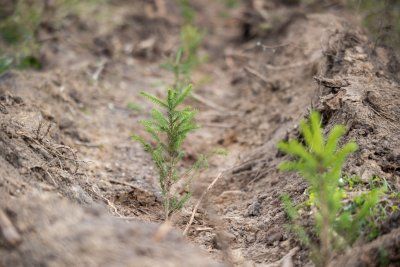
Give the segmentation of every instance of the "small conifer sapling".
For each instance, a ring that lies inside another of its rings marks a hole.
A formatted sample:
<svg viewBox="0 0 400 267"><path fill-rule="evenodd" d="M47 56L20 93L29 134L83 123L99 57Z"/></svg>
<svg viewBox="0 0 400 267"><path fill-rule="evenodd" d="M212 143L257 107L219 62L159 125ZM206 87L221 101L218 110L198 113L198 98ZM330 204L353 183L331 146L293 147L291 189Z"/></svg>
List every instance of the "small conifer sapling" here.
<svg viewBox="0 0 400 267"><path fill-rule="evenodd" d="M134 134L133 139L139 142L143 147L146 152L150 154L158 172L159 176L159 182L163 199L165 215L165 220L168 220L170 215L180 209L188 200L191 196L190 192L182 196L172 192L172 186L182 179L189 181L197 174L199 170L206 166L206 157L199 156L197 161L191 166L184 169L181 164L184 154L182 147L183 142L188 134L200 127L193 121L197 111L188 106L180 108L186 98L191 92L192 86L188 85L181 90L168 89L166 100L145 92L141 92L142 95L155 104L158 108L154 108L151 112L151 119L139 121L153 141L147 142L144 138Z"/></svg>
<svg viewBox="0 0 400 267"><path fill-rule="evenodd" d="M295 222L292 228L297 233L304 243L311 248L311 256L317 266L327 266L333 255L334 247L336 246L339 236L335 230L335 226L337 223L337 217L342 207L341 201L344 196L339 189L339 181L346 158L357 149L357 144L353 142L349 142L338 149L338 142L346 131L345 127L337 124L331 131L328 137L324 139L319 112L312 112L309 121L301 121L300 128L304 140L304 144L297 140L291 140L288 142L279 142L278 148L289 155L293 156L293 160L284 162L279 166L281 170L288 171L297 171L309 183L310 191L315 198L314 202L316 207L315 217L317 234L319 238L319 245L313 244L310 238L298 222L299 216L296 209L292 205L290 199L287 195L283 198L286 208L287 213L291 219Z"/></svg>

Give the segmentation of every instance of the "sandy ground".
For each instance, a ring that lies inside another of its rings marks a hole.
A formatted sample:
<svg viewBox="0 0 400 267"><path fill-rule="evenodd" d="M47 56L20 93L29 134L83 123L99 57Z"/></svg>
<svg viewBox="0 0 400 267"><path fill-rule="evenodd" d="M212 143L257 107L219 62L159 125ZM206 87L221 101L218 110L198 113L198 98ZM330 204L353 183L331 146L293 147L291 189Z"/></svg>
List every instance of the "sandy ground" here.
<svg viewBox="0 0 400 267"><path fill-rule="evenodd" d="M164 12L156 9L156 5L143 1L116 1L111 5L92 12L108 15L100 19L95 16L69 16L56 27L45 25L39 31L45 41L40 52L45 66L42 71L11 71L0 75L0 218L2 234L0 238L0 266L293 266L310 266L307 249L283 226L289 222L279 199L282 193L290 193L298 202L305 200L307 184L298 175L278 172L277 166L285 157L275 149L278 141L298 136L298 123L311 109L320 110L326 131L339 122L349 129L345 140L356 140L360 148L350 159L345 169L346 173L359 175L366 183L372 175L384 177L395 191L400 189L400 90L399 79L400 65L392 51L373 44L358 26L359 22L345 10L335 6L321 10L302 8L271 1L249 3L228 11L219 1L194 1L198 24L207 31L201 53L208 55L209 61L193 74L193 80L198 98L189 102L200 111L198 121L203 127L187 139L185 146L188 152L184 162L193 162L198 154L220 146L228 151L228 156L212 158L209 169L193 183L194 200L174 218L172 229L161 226L163 213L156 172L149 157L130 137L132 133L143 133L137 121L148 116L151 106L137 95L143 90L162 96L173 77L159 66L174 50L179 40L179 9L169 1ZM360 240L350 252L337 256L335 264L346 266L380 266L379 249L385 248L391 267L399 263L399 223L395 213L382 227L381 237L372 241ZM196 200L209 184L222 171L222 176L200 207L187 237L183 238L181 233L189 219ZM127 107L133 102L141 108L135 111ZM259 27L267 22L272 29L265 31ZM15 235L6 236L4 225Z"/></svg>

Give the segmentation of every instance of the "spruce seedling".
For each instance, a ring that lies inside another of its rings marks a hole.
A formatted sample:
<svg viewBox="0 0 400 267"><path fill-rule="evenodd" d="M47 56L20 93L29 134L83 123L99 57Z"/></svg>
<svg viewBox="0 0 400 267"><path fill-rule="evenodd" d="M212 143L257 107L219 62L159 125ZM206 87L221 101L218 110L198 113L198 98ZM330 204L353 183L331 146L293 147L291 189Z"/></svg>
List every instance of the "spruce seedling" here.
<svg viewBox="0 0 400 267"><path fill-rule="evenodd" d="M189 65L190 69L194 69L200 64L204 62L204 59L200 58L199 53L199 49L204 37L204 32L197 27L193 25L187 25L182 28L180 36L183 53L182 57L184 62Z"/></svg>
<svg viewBox="0 0 400 267"><path fill-rule="evenodd" d="M143 147L146 152L150 154L159 174L159 182L163 199L165 215L165 220L167 220L171 214L182 208L191 196L190 192L181 197L179 194L172 192L172 188L179 180L184 179L191 180L201 168L205 167L207 157L199 156L197 161L190 167L183 169L181 162L185 153L181 147L187 135L199 127L194 121L196 111L190 107L179 108L183 103L192 90L192 86L190 85L179 91L174 89L168 89L166 100L145 92L140 93L158 107L151 111L151 119L140 121L146 132L152 137L152 142L148 142L143 138L137 135L133 135L133 139L139 142Z"/></svg>
<svg viewBox="0 0 400 267"><path fill-rule="evenodd" d="M381 181L378 177L373 178L368 191L358 195L344 203L343 199L347 199L345 185L349 191L357 183L361 183L360 178L342 175L342 169L347 157L357 149L356 143L350 142L338 149L338 143L346 131L345 126L335 125L325 140L320 122L320 115L316 112L312 112L309 121L302 121L299 126L304 140L304 144L295 139L288 142L282 142L278 144L279 149L294 157L295 160L284 162L280 165L280 169L286 171L297 171L309 182L309 199L306 203L314 208L315 229L311 233L302 226L298 209L305 205L294 206L289 196L285 194L282 199L288 216L293 222L291 228L311 251L311 256L316 266L327 266L335 252L342 250L355 242L362 232L366 230L371 232L367 236L376 236L378 229L375 220L379 219L384 209L382 202L383 195L389 187L385 180ZM314 239L316 235L318 240Z"/></svg>
<svg viewBox="0 0 400 267"><path fill-rule="evenodd" d="M195 11L192 7L189 2L189 0L178 0L181 11L181 15L183 19L185 25L192 24L193 24L195 17Z"/></svg>
<svg viewBox="0 0 400 267"><path fill-rule="evenodd" d="M194 25L195 11L191 6L188 0L179 0L179 3L184 24L181 28L180 33L180 44L173 58L170 59L165 63L160 66L173 73L175 78L174 81L173 88L178 91L182 90L186 84L188 84L191 80L191 74L193 70L206 61L206 57L199 57L199 50L205 34L205 32Z"/></svg>
<svg viewBox="0 0 400 267"><path fill-rule="evenodd" d="M175 58L173 61L171 60L161 65L161 67L173 73L174 75L174 82L173 86L177 91L181 91L185 85L186 84L190 81L190 75L191 67L189 62L186 62L182 61L183 49L184 48L179 48L176 53Z"/></svg>
<svg viewBox="0 0 400 267"><path fill-rule="evenodd" d="M316 210L315 214L316 230L319 241L317 244L312 242L310 237L298 222L299 218L297 211L292 205L289 197L285 196L283 199L289 217L295 222L293 227L295 231L307 246L311 248L312 258L317 266L327 266L332 257L335 247L344 242L342 237L335 230L335 226L343 224L336 221L339 220L348 221L344 224L349 226L352 217L347 216L337 217L342 207L343 194L339 187L339 180L341 176L343 166L348 155L356 151L357 147L357 143L351 142L345 144L342 148L338 148L338 142L346 131L345 127L337 124L331 131L326 140L324 138L322 129L320 123L320 115L316 112L312 112L309 121L301 121L300 128L305 144L300 143L298 140L291 140L288 142L280 142L277 147L284 152L296 158L291 161L284 162L278 167L282 170L287 171L297 171L306 179L310 187L310 193L313 194ZM360 208L362 214L354 216L366 216L367 209L373 204L371 200L366 208Z"/></svg>
<svg viewBox="0 0 400 267"><path fill-rule="evenodd" d="M173 59L170 59L165 63L160 66L174 74L174 82L173 86L177 91L181 90L186 84L190 82L191 78L191 74L193 70L206 61L206 59L199 56L199 49L205 33L198 28L194 26L190 25L185 25L181 30L180 36L181 42L181 46L177 50Z"/></svg>

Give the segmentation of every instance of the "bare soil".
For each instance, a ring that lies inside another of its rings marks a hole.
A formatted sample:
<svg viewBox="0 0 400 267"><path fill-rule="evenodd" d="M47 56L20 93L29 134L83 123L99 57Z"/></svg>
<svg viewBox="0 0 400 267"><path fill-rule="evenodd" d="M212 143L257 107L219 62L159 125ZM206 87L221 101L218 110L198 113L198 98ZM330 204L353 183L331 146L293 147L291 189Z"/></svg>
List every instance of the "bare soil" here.
<svg viewBox="0 0 400 267"><path fill-rule="evenodd" d="M173 77L159 66L173 52L179 41L179 8L170 0L164 9L151 1L116 1L85 16L69 16L57 24L42 23L39 34L44 41L41 50L44 69L40 71L8 71L0 77L0 266L312 266L307 250L284 226L288 221L280 201L282 193L289 193L299 202L306 199L306 182L297 175L279 172L276 165L287 158L276 150L277 141L299 136L297 123L313 109L321 112L326 132L339 122L349 129L344 141L355 140L360 148L348 161L344 172L358 175L366 182L373 175L384 177L395 191L400 191L400 65L393 50L376 44L366 36L357 18L336 4L325 8L302 8L279 1L247 1L237 9L227 10L219 1L193 1L197 14L197 24L206 29L207 33L201 52L208 55L209 61L194 73L195 93L201 98L189 100L200 112L198 120L203 127L189 138L185 146L189 153L184 160L191 163L200 154L220 146L228 151L228 157L211 159L210 168L193 184L194 200L174 217L173 226L162 225L163 213L156 172L149 157L130 137L132 133L143 133L137 121L147 116L151 107L137 95L142 90L161 95ZM336 257L331 266L381 266L383 261L389 266L400 266L400 238L398 214L394 214L382 227L381 236L371 241L361 240L349 251ZM200 207L186 239L181 233L189 219L196 200L209 184L221 171L222 176ZM133 110L127 107L130 102L139 104L143 110Z"/></svg>

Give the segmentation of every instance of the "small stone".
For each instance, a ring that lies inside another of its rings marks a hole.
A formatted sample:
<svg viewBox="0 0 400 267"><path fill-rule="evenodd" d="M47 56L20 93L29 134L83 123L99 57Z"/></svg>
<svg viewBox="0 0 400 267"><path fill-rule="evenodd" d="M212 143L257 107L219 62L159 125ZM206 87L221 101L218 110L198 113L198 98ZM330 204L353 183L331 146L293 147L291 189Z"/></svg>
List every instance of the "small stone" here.
<svg viewBox="0 0 400 267"><path fill-rule="evenodd" d="M363 47L359 46L355 46L355 50L359 53L364 53L364 51Z"/></svg>
<svg viewBox="0 0 400 267"><path fill-rule="evenodd" d="M286 250L288 250L290 247L290 240L286 240L280 243L280 247Z"/></svg>
<svg viewBox="0 0 400 267"><path fill-rule="evenodd" d="M383 71L381 70L380 70L376 72L376 76L380 78L380 77L384 77L385 75Z"/></svg>
<svg viewBox="0 0 400 267"><path fill-rule="evenodd" d="M261 204L258 199L257 200L248 206L247 212L247 216L259 216L261 213Z"/></svg>
<svg viewBox="0 0 400 267"><path fill-rule="evenodd" d="M281 233L273 233L275 234L271 234L269 237L268 236L266 241L268 245L272 245L275 241L279 241L282 240L282 236L283 237Z"/></svg>

